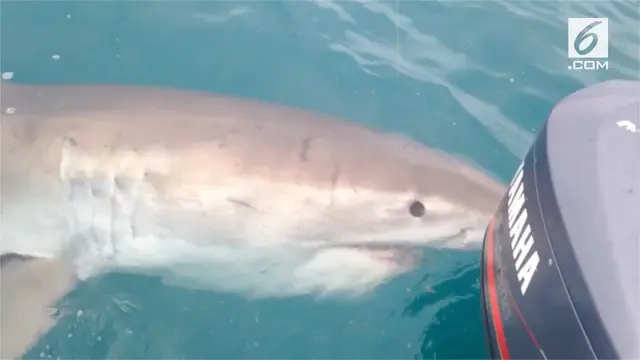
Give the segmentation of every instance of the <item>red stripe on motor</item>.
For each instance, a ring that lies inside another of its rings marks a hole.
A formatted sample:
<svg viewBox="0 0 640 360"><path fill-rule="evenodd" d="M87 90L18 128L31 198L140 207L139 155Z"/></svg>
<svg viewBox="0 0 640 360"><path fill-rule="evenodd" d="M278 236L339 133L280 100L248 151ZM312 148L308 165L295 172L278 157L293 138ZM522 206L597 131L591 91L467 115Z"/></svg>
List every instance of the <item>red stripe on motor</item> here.
<svg viewBox="0 0 640 360"><path fill-rule="evenodd" d="M497 293L494 263L494 222L493 218L489 223L487 230L487 239L486 254L488 290L490 299L491 309L491 315L497 339L499 349L502 359L510 359L510 355L509 353L500 311Z"/></svg>

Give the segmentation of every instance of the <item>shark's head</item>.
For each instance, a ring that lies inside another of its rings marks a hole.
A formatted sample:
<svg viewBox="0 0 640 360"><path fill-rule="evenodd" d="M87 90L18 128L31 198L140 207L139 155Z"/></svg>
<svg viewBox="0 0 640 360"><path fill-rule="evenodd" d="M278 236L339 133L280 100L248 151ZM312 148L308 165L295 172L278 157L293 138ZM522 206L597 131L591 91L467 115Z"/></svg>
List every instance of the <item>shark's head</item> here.
<svg viewBox="0 0 640 360"><path fill-rule="evenodd" d="M325 246L403 247L430 246L453 248L471 248L480 246L488 220L495 210L504 192L504 187L483 172L460 160L442 152L428 148L407 138L386 134L385 141L376 143L374 148L353 156L343 152L332 174L331 186L317 187L293 183L289 185L290 191L282 190L282 202L288 203L287 207L297 205L298 219L295 223L299 232L298 237L324 242Z"/></svg>
<svg viewBox="0 0 640 360"><path fill-rule="evenodd" d="M479 249L485 229L504 192L500 184L468 164L448 155L403 138L381 135L376 143L367 148L367 141L358 141L362 148L340 151L329 151L329 144L341 150L336 139L327 140L327 148L319 138L309 150L305 161L287 164L287 156L280 157L283 170L275 166L268 169L268 176L239 176L226 187L216 188L231 204L232 217L217 212L211 219L224 219L229 228L226 233L239 236L242 240L233 244L240 250L225 259L233 258L247 269L265 269L260 277L226 281L225 285L240 286L244 280L258 280L245 287L270 296L305 293L359 293L364 292L397 275L417 268L422 248ZM256 154L253 160L260 161L262 155Z"/></svg>
<svg viewBox="0 0 640 360"><path fill-rule="evenodd" d="M488 209L476 208L456 195L465 196L465 194L449 194L442 192L422 191L417 185L415 189L398 191L367 188L348 187L332 189L330 204L314 214L314 220L319 227L310 233L319 232L318 238L324 240L328 246L384 246L415 247L426 246L462 249L479 246L491 213ZM466 190L466 197L478 196L468 191L475 191L470 181ZM461 179L451 179L452 183ZM443 186L451 185L443 182Z"/></svg>

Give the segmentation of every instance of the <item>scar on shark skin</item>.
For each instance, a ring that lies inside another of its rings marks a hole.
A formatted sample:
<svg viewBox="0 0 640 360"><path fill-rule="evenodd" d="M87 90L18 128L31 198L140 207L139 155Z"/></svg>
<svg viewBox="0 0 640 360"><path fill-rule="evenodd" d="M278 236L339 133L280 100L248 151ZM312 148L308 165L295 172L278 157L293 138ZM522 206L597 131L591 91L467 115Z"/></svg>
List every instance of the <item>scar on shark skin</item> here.
<svg viewBox="0 0 640 360"><path fill-rule="evenodd" d="M312 137L305 137L302 142L301 146L302 146L300 153L300 159L304 161L308 161L308 153L310 149L311 143L313 139Z"/></svg>
<svg viewBox="0 0 640 360"><path fill-rule="evenodd" d="M233 204L241 206L252 209L256 209L254 206L249 203L245 201L236 199L230 197L226 200Z"/></svg>
<svg viewBox="0 0 640 360"><path fill-rule="evenodd" d="M0 268L3 268L11 263L15 262L26 261L34 260L37 258L30 256L17 254L15 253L5 253L7 254L2 254L0 257Z"/></svg>
<svg viewBox="0 0 640 360"><path fill-rule="evenodd" d="M66 140L70 143L69 144L73 146L77 146L78 145L77 141L73 138L69 137L66 137L65 140Z"/></svg>

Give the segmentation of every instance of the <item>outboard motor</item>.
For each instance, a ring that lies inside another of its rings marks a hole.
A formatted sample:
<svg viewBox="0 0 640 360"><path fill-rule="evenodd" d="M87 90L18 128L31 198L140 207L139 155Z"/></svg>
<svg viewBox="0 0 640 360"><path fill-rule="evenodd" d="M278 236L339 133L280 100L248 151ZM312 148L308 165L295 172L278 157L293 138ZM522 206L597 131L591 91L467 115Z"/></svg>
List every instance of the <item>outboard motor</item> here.
<svg viewBox="0 0 640 360"><path fill-rule="evenodd" d="M482 302L492 358L500 359L640 359L640 82L616 81L604 82L573 93L556 105L509 185L507 192L486 231L483 252L482 277Z"/></svg>

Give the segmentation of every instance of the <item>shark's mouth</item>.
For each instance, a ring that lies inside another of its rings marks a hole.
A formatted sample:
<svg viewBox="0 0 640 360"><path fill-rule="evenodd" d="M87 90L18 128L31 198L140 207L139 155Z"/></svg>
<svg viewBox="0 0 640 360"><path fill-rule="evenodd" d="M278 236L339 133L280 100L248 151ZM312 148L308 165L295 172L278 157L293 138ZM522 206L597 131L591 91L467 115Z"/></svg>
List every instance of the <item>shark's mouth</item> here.
<svg viewBox="0 0 640 360"><path fill-rule="evenodd" d="M348 241L337 243L326 243L325 245L332 247L337 247L360 248L372 250L389 250L401 248L402 249L422 249L430 247L440 247L444 246L459 247L463 247L469 240L469 232L474 229L470 227L466 227L453 234L436 239L427 240L419 239L402 239L380 240L368 241L362 240L352 241Z"/></svg>
<svg viewBox="0 0 640 360"><path fill-rule="evenodd" d="M431 247L466 247L468 240L468 232L471 228L463 228L458 232L440 239L425 242L417 241L394 240L382 242L349 242L338 244L332 244L328 247L353 249L363 253L388 267L396 268L396 272L405 272L413 269L419 264L423 249Z"/></svg>
<svg viewBox="0 0 640 360"><path fill-rule="evenodd" d="M344 246L347 248L354 249L362 252L382 263L387 267L395 267L397 272L405 272L411 270L419 263L421 255L420 249L413 247L396 246L388 245L368 244L366 245L354 245Z"/></svg>

